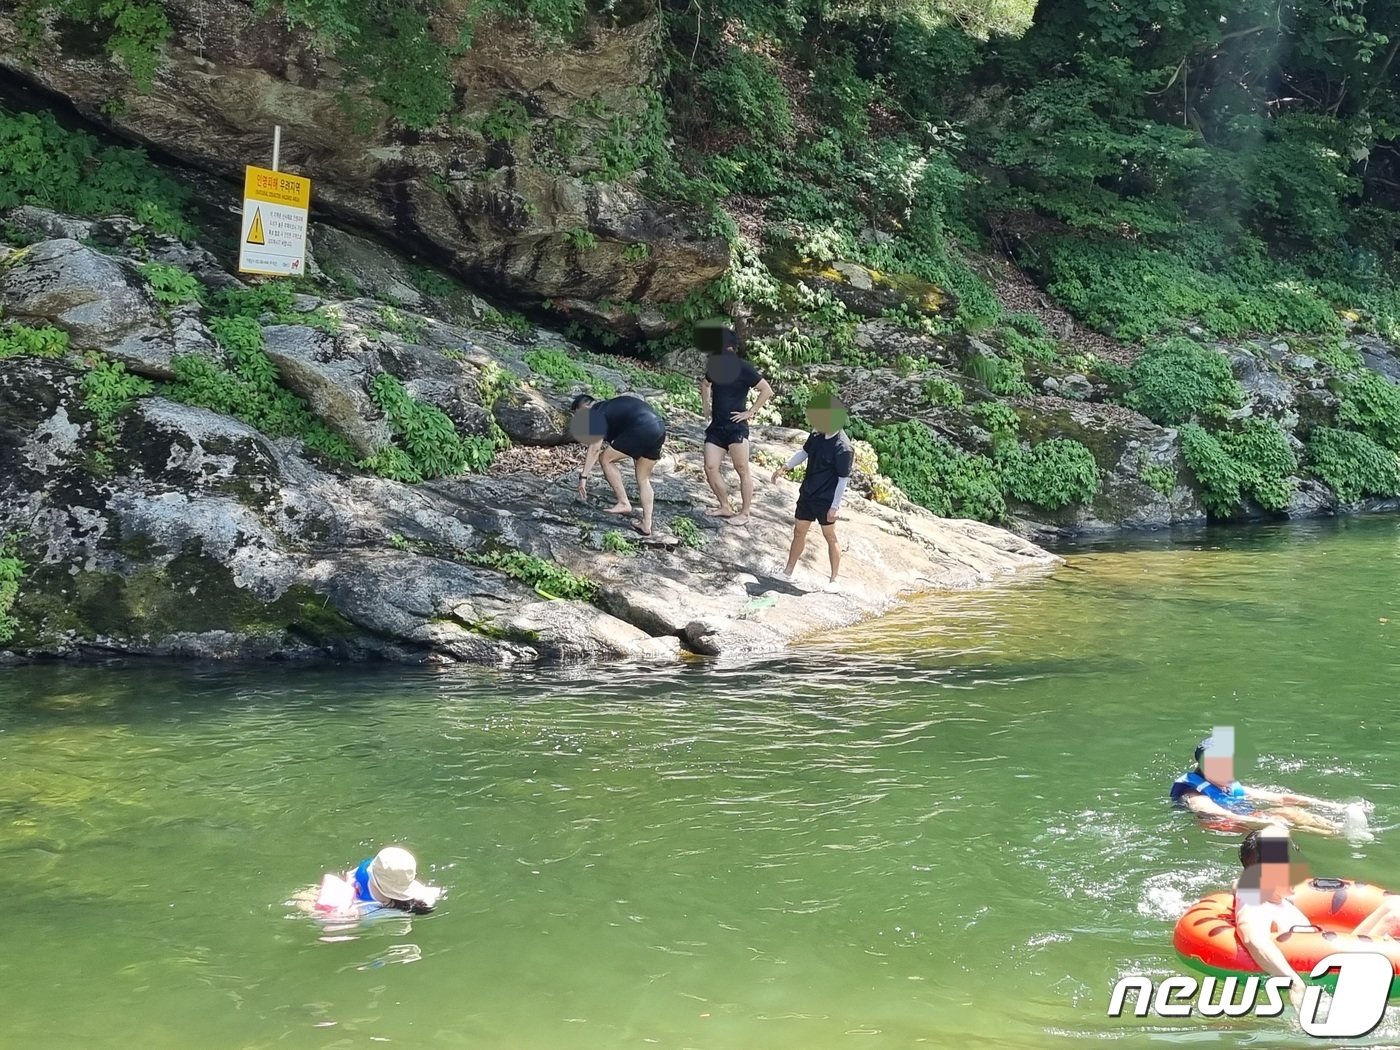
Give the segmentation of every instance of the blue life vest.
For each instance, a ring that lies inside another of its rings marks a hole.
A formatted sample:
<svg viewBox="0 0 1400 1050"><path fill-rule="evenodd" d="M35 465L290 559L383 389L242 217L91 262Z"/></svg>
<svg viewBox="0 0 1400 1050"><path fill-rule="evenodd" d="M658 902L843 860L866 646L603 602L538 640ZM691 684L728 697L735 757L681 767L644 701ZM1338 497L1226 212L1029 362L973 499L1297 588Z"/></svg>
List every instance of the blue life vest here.
<svg viewBox="0 0 1400 1050"><path fill-rule="evenodd" d="M1202 773L1193 770L1181 776L1172 784L1170 798L1173 803L1180 803L1192 791L1198 792L1223 808L1235 813L1246 814L1253 812L1253 807L1246 795L1243 785L1234 780L1228 789L1223 789L1207 780Z"/></svg>
<svg viewBox="0 0 1400 1050"><path fill-rule="evenodd" d="M354 880L355 900L359 902L376 902L370 891L369 884L369 868L372 862L373 857L362 862L355 871Z"/></svg>

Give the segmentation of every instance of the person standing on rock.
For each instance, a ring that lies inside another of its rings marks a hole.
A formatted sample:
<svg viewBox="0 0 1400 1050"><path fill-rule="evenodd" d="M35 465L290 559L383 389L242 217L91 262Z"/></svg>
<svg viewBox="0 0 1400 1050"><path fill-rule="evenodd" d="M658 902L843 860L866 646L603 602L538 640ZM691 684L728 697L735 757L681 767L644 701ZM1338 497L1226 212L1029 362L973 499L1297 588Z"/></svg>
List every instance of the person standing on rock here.
<svg viewBox="0 0 1400 1050"><path fill-rule="evenodd" d="M811 522L818 522L827 545L830 568L830 580L822 590L835 593L841 560L841 546L834 527L837 515L854 463L854 446L843 429L847 413L839 400L829 395L818 395L808 404L806 415L812 430L802 448L771 475L773 483L805 462L806 468L796 504L794 533L785 568L772 574L780 579L789 582L803 552Z"/></svg>
<svg viewBox="0 0 1400 1050"><path fill-rule="evenodd" d="M640 523L634 521L631 526L643 536L650 536L652 531L654 498L651 476L661 456L666 434L665 421L648 403L639 397L624 395L600 401L582 393L572 401L571 436L587 447L585 462L580 472L578 495L581 500L587 499L587 479L595 464L601 460L602 470L616 498L616 503L605 512L612 514L630 515L633 509L624 486L618 463L622 458L633 458L642 512Z"/></svg>
<svg viewBox="0 0 1400 1050"><path fill-rule="evenodd" d="M704 467L707 481L718 501L718 507L705 512L735 526L745 525L749 521L754 487L749 455L749 423L774 394L773 389L752 364L738 355L738 335L729 327L702 327L697 330L697 346L706 353L705 377L700 382L701 399L708 424L705 432ZM726 452L739 476L741 505L737 514L732 510L729 491L721 469ZM758 390L757 398L750 409L748 402L750 390Z"/></svg>

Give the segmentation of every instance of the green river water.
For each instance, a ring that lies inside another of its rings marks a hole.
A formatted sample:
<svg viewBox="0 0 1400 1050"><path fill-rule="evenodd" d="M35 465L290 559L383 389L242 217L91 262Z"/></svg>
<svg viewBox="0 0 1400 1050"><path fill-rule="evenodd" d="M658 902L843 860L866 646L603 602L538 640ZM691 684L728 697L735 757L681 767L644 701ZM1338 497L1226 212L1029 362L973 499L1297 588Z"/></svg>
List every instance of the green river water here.
<svg viewBox="0 0 1400 1050"><path fill-rule="evenodd" d="M1122 1046L1317 1047L1287 1019L1109 1019L1109 989L1122 973L1176 973L1171 926L1192 899L1233 879L1236 837L1204 831L1164 803L1166 789L1212 724L1235 724L1245 781L1375 803L1373 844L1302 838L1310 869L1400 886L1400 813L1392 696L1400 671L1400 528L1392 518L1160 540L1135 550L1081 548L1055 573L978 593L938 597L766 664L572 672L39 665L0 671L0 886L9 903L0 942L0 1046L29 1048L400 1048L753 1050ZM293 892L396 841L449 893L434 916L384 920L348 935L330 935L283 904ZM1400 1043L1400 1025L1390 1015L1369 1044Z"/></svg>

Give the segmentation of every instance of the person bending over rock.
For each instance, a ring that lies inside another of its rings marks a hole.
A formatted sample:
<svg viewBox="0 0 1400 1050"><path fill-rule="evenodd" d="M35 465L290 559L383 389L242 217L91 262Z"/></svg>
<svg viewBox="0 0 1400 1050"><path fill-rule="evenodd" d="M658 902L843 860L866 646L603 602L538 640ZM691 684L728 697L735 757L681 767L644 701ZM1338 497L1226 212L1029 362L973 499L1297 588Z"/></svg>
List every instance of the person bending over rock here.
<svg viewBox="0 0 1400 1050"><path fill-rule="evenodd" d="M652 534L654 497L651 475L661 456L666 434L665 421L647 402L638 397L623 395L600 401L581 393L572 403L573 418L570 425L571 435L588 449L580 475L578 494L580 499L587 499L587 479L595 463L601 461L602 469L616 499L615 505L606 509L609 514L630 515L633 511L617 464L624 458L633 458L642 513L640 523L632 521L632 527L645 537Z"/></svg>
<svg viewBox="0 0 1400 1050"><path fill-rule="evenodd" d="M774 394L773 389L752 364L738 355L738 336L730 328L699 328L696 342L706 353L705 377L700 381L700 392L708 425L705 432L704 465L706 478L720 505L706 513L736 527L749 522L754 488L749 453L749 423ZM721 470L727 452L739 478L741 506L737 514L732 510L729 491ZM752 408L747 405L751 389L759 392Z"/></svg>
<svg viewBox="0 0 1400 1050"><path fill-rule="evenodd" d="M853 467L854 453L852 442L842 429L847 414L838 399L828 396L820 396L809 403L806 414L813 431L799 451L771 476L774 482L805 462L806 472L800 487L795 512L794 534L785 568L772 574L789 582L803 552L810 523L818 522L827 545L831 577L823 590L830 592L836 591L841 557L840 543L835 530L835 521Z"/></svg>

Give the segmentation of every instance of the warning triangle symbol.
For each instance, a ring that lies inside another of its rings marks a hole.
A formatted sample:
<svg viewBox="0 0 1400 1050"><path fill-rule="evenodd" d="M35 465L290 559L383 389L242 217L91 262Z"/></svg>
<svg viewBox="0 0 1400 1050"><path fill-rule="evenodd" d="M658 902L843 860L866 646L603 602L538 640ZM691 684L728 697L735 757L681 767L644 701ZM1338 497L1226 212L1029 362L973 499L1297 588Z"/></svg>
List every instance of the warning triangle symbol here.
<svg viewBox="0 0 1400 1050"><path fill-rule="evenodd" d="M265 245L266 241L262 222L260 209L256 209L251 226L246 239L246 243L258 245Z"/></svg>

